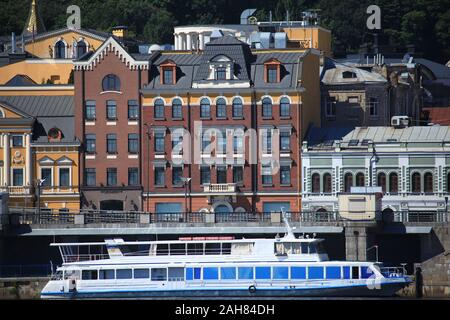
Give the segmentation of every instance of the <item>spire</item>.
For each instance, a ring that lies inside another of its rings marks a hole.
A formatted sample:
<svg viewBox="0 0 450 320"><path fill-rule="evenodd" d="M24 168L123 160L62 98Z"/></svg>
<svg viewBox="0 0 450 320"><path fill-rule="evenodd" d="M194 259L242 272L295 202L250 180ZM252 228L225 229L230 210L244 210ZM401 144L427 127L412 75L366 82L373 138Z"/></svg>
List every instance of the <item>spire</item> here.
<svg viewBox="0 0 450 320"><path fill-rule="evenodd" d="M45 26L39 12L39 5L37 4L37 0L32 0L30 11L28 18L26 22L23 34L25 37L35 35L46 31Z"/></svg>

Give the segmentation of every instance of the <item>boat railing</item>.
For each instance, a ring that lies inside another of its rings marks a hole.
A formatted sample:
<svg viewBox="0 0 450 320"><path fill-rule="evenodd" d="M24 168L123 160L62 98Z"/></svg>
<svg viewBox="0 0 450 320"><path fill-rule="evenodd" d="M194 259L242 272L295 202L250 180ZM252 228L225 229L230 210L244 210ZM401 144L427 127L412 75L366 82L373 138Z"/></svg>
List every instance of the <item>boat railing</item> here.
<svg viewBox="0 0 450 320"><path fill-rule="evenodd" d="M406 271L404 267L384 267L380 268L380 271L383 276L387 278L397 278L402 277L406 275Z"/></svg>
<svg viewBox="0 0 450 320"><path fill-rule="evenodd" d="M108 254L75 254L71 255L64 255L64 261L67 263L79 262L88 261L93 261L109 259L110 258Z"/></svg>

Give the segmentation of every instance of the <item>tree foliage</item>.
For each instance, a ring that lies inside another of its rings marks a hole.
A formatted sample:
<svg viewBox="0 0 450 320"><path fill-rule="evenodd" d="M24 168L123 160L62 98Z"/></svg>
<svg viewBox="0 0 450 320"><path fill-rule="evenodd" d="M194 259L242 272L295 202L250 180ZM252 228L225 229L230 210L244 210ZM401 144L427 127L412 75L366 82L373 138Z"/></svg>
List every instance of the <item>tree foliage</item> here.
<svg viewBox="0 0 450 320"><path fill-rule="evenodd" d="M382 29L390 45L401 48L413 44L429 58L445 63L450 57L450 17L449 0L286 0L160 0L104 0L100 1L84 0L39 0L44 21L48 30L64 27L67 19L66 8L72 4L79 5L82 11L82 27L108 31L115 25L128 25L131 34L151 43L173 43L173 27L179 25L202 24L239 24L242 10L256 7L258 19L268 20L270 10L274 20L285 20L287 10L291 20L301 19L301 12L313 8L321 10L322 25L333 31L333 40L344 45L348 51L356 51L364 41L371 38L366 27L366 9L371 4L380 5L382 16ZM21 33L28 13L31 0L0 0L0 35L6 35L12 32Z"/></svg>

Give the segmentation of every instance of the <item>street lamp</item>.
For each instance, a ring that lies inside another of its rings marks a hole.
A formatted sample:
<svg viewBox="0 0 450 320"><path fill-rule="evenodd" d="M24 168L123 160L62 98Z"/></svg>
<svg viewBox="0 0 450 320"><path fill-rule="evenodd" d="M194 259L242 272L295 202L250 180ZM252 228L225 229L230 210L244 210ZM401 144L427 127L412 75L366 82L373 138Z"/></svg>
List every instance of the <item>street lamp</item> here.
<svg viewBox="0 0 450 320"><path fill-rule="evenodd" d="M150 211L149 206L149 199L148 195L150 191L150 146L151 132L151 128L152 124L148 125L150 124L145 123L144 126L147 129L146 134L148 139L147 142L147 167L147 200L146 198L147 204L147 213L151 212Z"/></svg>
<svg viewBox="0 0 450 320"><path fill-rule="evenodd" d="M185 188L185 212L186 216L188 212L187 209L187 200L188 186L190 182L193 179L191 178L186 178L182 177L181 180L182 181L183 181Z"/></svg>
<svg viewBox="0 0 450 320"><path fill-rule="evenodd" d="M38 213L40 216L41 208L40 200L41 188L42 186L46 180L47 179L38 179L37 182L37 190L38 206Z"/></svg>

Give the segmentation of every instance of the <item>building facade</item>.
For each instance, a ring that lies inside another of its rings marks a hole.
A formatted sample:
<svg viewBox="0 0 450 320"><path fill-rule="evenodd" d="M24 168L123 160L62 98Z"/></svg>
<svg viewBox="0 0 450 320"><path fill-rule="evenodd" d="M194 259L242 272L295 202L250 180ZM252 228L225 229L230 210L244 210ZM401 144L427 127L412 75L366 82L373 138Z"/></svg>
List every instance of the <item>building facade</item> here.
<svg viewBox="0 0 450 320"><path fill-rule="evenodd" d="M447 211L448 196L450 188L450 146L448 142L450 131L450 127L444 126L412 127L404 128L384 127L358 128L333 140L317 140L319 129L314 130L302 146L302 167L303 181L302 204L305 211L322 212L338 211L338 194L351 192L351 187L378 186L383 190L382 207L383 215L388 214L417 213L426 212Z"/></svg>
<svg viewBox="0 0 450 320"><path fill-rule="evenodd" d="M143 159L142 181L144 188L144 209L158 213L193 212L235 213L244 212L270 212L284 207L288 210L300 211L300 170L299 146L310 123L318 124L320 120L316 108L319 103L319 52L315 50L251 50L247 44L227 35L205 44L204 52L161 52L151 57L149 83L142 89L143 99L142 135ZM255 132L257 139L250 139L250 132Z"/></svg>

